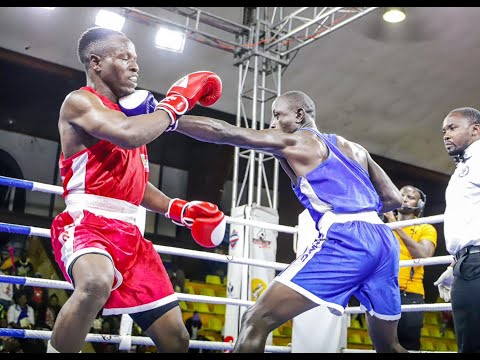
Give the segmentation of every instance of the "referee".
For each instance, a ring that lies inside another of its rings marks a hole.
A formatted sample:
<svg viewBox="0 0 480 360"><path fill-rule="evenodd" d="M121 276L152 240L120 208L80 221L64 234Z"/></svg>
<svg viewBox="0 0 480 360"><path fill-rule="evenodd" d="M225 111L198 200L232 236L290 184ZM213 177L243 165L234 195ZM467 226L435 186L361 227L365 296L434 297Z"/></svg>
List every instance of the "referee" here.
<svg viewBox="0 0 480 360"><path fill-rule="evenodd" d="M451 177L446 190L446 208L444 216L444 232L447 250L455 259L434 284L438 287L440 295L447 302L451 299L454 324L459 353L480 353L480 140L480 112L473 108L465 107L452 110L443 121L443 141L448 154L453 157L456 163L456 169Z"/></svg>

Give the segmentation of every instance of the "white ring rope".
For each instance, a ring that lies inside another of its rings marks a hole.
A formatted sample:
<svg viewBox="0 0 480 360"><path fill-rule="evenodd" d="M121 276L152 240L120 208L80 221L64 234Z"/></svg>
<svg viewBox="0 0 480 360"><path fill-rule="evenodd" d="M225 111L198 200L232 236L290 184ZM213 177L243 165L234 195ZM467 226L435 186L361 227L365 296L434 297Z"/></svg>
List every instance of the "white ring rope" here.
<svg viewBox="0 0 480 360"><path fill-rule="evenodd" d="M33 191L39 191L59 195L63 194L63 188L59 186L47 184L26 180L1 176L0 177L0 185L16 187L27 189ZM298 233L298 228L251 220L225 216L227 223L249 226L260 226L266 229L276 230L281 232L293 234ZM429 223L430 224L439 223L443 222L444 214L408 220L400 221L393 223L387 223L386 225L393 229L414 225Z"/></svg>
<svg viewBox="0 0 480 360"><path fill-rule="evenodd" d="M7 336L48 340L51 338L52 331L40 330L19 330L7 328L0 328L0 336ZM189 344L189 348L194 348L214 350L233 350L234 343L226 342L203 341L195 340L190 340ZM120 343L122 340L122 336L113 334L91 334L91 333L86 336L86 342ZM135 345L155 346L154 342L149 337L141 336L131 336L131 343ZM275 346L267 345L264 352L281 353L291 352L291 347L287 346Z"/></svg>
<svg viewBox="0 0 480 360"><path fill-rule="evenodd" d="M194 250L184 249L178 250L179 248L163 246L161 245L154 245L155 250L159 253L163 254L178 255L195 258L207 260L211 260L226 263L235 263L255 266L271 268L278 270L282 270L289 266L287 264L283 263L252 259L248 258L232 256L233 255L225 255Z"/></svg>
<svg viewBox="0 0 480 360"><path fill-rule="evenodd" d="M400 267L419 266L439 265L442 264L449 264L454 260L453 256L449 255L445 255L447 256L439 256L427 258L422 258L407 260L400 260L399 265Z"/></svg>
<svg viewBox="0 0 480 360"><path fill-rule="evenodd" d="M65 281L47 279L6 275L0 275L0 283L10 283L31 286L43 287L69 290L73 290L73 286L69 282ZM202 302L216 304L225 304L243 306L249 306L253 304L253 301L220 297L182 293L176 293L179 300L194 302Z"/></svg>
<svg viewBox="0 0 480 360"><path fill-rule="evenodd" d="M361 349L353 349L343 348L342 350L341 348L341 353L376 353L376 351L375 350ZM457 352L449 351L429 351L423 350L417 351L419 350L408 350L409 353L455 353Z"/></svg>
<svg viewBox="0 0 480 360"><path fill-rule="evenodd" d="M443 222L444 218L444 214L439 214L441 215L435 215L427 217L424 217L407 220L398 221L393 223L386 223L385 225L389 226L392 229L396 229L405 227L410 226L424 224L432 224L439 223Z"/></svg>
<svg viewBox="0 0 480 360"><path fill-rule="evenodd" d="M157 252L173 255L183 256L207 260L217 261L227 263L235 263L263 267L272 268L278 270L283 270L290 264L260 260L232 256L212 253L201 251L157 245L153 245ZM400 260L399 265L400 267L433 265L444 264L450 264L453 259L453 257L449 255L445 256L442 256L409 260ZM29 235L49 238L51 237L49 229L42 228L30 227L31 231ZM18 226L12 224L0 223L0 225L10 226ZM14 228L11 232L15 232Z"/></svg>
<svg viewBox="0 0 480 360"><path fill-rule="evenodd" d="M10 283L30 286L47 287L69 290L73 290L73 286L66 281L53 280L37 278L6 275L0 275L0 283ZM194 302L201 302L215 304L224 304L242 306L250 306L255 302L251 301L238 299L191 294L181 293L176 293L179 300ZM451 303L435 303L433 304L416 304L402 305L402 312L411 312L423 309L423 311L444 311L451 310ZM344 313L353 314L364 313L365 311L360 309L360 307L347 307Z"/></svg>
<svg viewBox="0 0 480 360"><path fill-rule="evenodd" d="M433 303L431 304L413 304L401 305L402 312L430 311L451 311L451 303ZM361 314L365 313L365 310L362 310L360 306L354 307L348 307L345 309L345 313L350 314Z"/></svg>
<svg viewBox="0 0 480 360"><path fill-rule="evenodd" d="M253 220L238 218L231 217L229 216L225 216L226 222L232 224L236 224L248 226L254 226L261 227L265 229L269 229L291 234L297 234L299 230L295 227L292 227L257 221Z"/></svg>
<svg viewBox="0 0 480 360"><path fill-rule="evenodd" d="M46 184L22 179L0 176L0 185L22 188L33 191L38 191L58 195L62 195L64 191L61 186ZM294 234L298 233L298 229L296 227L292 227L281 225L274 224L270 223L260 223L264 229L269 229L287 233ZM226 215L225 218L227 223L243 225L248 226L257 226L259 222L251 220L231 217Z"/></svg>

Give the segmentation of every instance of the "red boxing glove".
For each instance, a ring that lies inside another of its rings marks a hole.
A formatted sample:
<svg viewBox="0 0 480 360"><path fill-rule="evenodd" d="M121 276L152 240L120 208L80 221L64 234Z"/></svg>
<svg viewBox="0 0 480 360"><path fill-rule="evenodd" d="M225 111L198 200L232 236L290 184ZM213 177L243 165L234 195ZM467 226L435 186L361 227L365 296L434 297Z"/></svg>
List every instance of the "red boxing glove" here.
<svg viewBox="0 0 480 360"><path fill-rule="evenodd" d="M204 247L210 248L218 246L223 240L226 226L226 221L223 212L215 205L211 203L203 201L193 201L189 202L177 198L170 200L167 213L164 215L178 225L185 226L191 230L193 239L200 245Z"/></svg>
<svg viewBox="0 0 480 360"><path fill-rule="evenodd" d="M158 103L156 110L160 109L166 111L171 120L171 124L165 131L174 131L177 126L177 121L180 116L184 114L195 106L197 102L204 106L211 106L220 98L222 91L222 83L220 78L215 73L208 71L199 71L187 75L175 82L168 91L165 98Z"/></svg>

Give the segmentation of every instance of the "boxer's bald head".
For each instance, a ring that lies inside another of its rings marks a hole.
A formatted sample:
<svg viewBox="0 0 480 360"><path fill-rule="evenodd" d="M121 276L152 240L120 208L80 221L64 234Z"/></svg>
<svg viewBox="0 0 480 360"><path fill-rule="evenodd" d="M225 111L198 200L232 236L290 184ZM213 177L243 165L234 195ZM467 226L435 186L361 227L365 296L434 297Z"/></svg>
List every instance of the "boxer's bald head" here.
<svg viewBox="0 0 480 360"><path fill-rule="evenodd" d="M104 56L112 50L110 38L115 37L122 37L126 40L123 42L129 42L129 39L122 32L114 30L98 27L94 27L87 30L79 37L77 53L80 61L87 70L90 62L90 57L92 54Z"/></svg>
<svg viewBox="0 0 480 360"><path fill-rule="evenodd" d="M270 124L270 128L275 129L279 129L286 133L292 133L303 127L315 127L315 107L314 103L305 93L298 91L288 91L277 97L272 104L272 120Z"/></svg>
<svg viewBox="0 0 480 360"><path fill-rule="evenodd" d="M289 91L282 94L281 98L287 102L292 109L292 110L303 109L307 115L314 119L315 117L315 105L312 99L304 93L300 91Z"/></svg>

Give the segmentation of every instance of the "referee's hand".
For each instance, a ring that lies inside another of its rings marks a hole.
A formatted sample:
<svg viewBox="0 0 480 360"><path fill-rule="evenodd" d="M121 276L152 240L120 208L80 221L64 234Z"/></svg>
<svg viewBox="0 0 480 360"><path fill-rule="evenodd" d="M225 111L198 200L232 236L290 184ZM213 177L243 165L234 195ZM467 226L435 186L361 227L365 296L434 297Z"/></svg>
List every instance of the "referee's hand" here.
<svg viewBox="0 0 480 360"><path fill-rule="evenodd" d="M440 297L446 302L449 302L451 298L450 294L451 292L451 288L453 281L454 277L453 272L453 267L449 266L434 283L434 285L438 287Z"/></svg>

